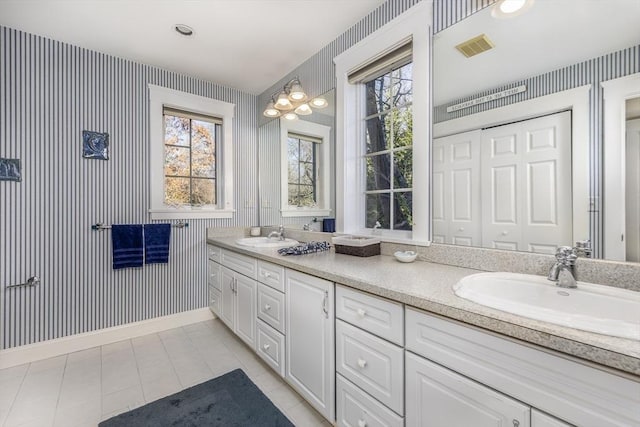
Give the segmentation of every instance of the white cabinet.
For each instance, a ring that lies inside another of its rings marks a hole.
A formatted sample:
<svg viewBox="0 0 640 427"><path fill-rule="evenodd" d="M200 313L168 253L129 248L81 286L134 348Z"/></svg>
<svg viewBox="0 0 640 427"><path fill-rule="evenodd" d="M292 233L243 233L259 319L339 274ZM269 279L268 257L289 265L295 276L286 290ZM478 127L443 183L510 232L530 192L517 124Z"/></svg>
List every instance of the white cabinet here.
<svg viewBox="0 0 640 427"><path fill-rule="evenodd" d="M404 427L404 419L396 414L392 411L344 378L340 374L336 374L336 383L337 417L337 425L343 427Z"/></svg>
<svg viewBox="0 0 640 427"><path fill-rule="evenodd" d="M241 274L233 271L223 266L222 271L222 298L220 314L220 318L244 341L252 348L255 348L256 332L256 301L257 285L256 281Z"/></svg>
<svg viewBox="0 0 640 427"><path fill-rule="evenodd" d="M532 409L531 414L531 427L573 427L573 426L557 419L535 409Z"/></svg>
<svg viewBox="0 0 640 427"><path fill-rule="evenodd" d="M436 364L407 352L406 357L406 421L408 426L448 427L455 426L493 427L497 426L530 427L530 407Z"/></svg>
<svg viewBox="0 0 640 427"><path fill-rule="evenodd" d="M335 419L335 369L334 286L332 282L291 270L285 270L286 322L286 370L285 379L319 412L332 423Z"/></svg>

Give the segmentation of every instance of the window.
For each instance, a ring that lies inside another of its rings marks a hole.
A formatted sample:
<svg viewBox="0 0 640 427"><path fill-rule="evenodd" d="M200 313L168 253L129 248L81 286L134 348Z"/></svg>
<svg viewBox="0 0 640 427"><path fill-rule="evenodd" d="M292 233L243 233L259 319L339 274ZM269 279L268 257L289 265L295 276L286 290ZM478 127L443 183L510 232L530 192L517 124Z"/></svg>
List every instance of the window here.
<svg viewBox="0 0 640 427"><path fill-rule="evenodd" d="M164 120L165 153L164 174L164 203L168 205L188 205L199 206L216 204L216 145L221 133L221 121L215 118L172 109L166 107L163 114Z"/></svg>
<svg viewBox="0 0 640 427"><path fill-rule="evenodd" d="M282 217L307 216L326 216L330 214L330 188L329 175L330 127L304 120L290 121L282 118L280 122L281 134L281 196L282 204L281 213Z"/></svg>
<svg viewBox="0 0 640 427"><path fill-rule="evenodd" d="M150 159L151 213L152 219L231 218L233 214L233 178L232 125L235 105L229 103L173 90L149 84L150 96L150 112L151 140Z"/></svg>
<svg viewBox="0 0 640 427"><path fill-rule="evenodd" d="M357 234L370 234L378 221L382 227L378 232L383 241L409 242L413 244L429 244L431 218L429 196L431 175L430 162L430 34L431 10L428 2L420 2L335 58L337 91L336 122L336 227L338 232Z"/></svg>
<svg viewBox="0 0 640 427"><path fill-rule="evenodd" d="M412 95L412 62L405 65L398 66L366 83L366 117L364 118L365 136L365 153L362 159L365 163L366 177L366 185L364 193L366 210L365 215L365 226L372 229L378 221L382 229L401 230L412 230L412 188L413 158L412 111L411 107Z"/></svg>

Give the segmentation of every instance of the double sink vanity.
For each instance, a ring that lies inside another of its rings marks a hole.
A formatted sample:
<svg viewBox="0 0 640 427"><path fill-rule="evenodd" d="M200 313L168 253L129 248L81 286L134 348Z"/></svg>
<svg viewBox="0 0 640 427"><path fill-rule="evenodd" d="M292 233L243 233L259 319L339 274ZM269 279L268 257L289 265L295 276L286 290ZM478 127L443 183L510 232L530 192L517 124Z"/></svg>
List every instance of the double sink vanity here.
<svg viewBox="0 0 640 427"><path fill-rule="evenodd" d="M512 281L527 276L492 273L422 261L407 264L396 261L392 256L355 257L330 251L300 256L279 256L277 239L264 239L266 245L249 246L237 237L208 237L210 309L329 421L341 426L471 426L498 425L520 427L575 426L640 426L640 329L637 292L607 287L590 288L579 281L577 290ZM561 305L540 311L543 317L527 312L537 299L553 301L558 292L570 295L581 291L576 307L567 302L567 315L563 319ZM598 295L601 306L612 298L618 320L608 322L589 321L589 310L598 310ZM499 296L516 286L526 296L509 307ZM599 293L590 301L589 292L601 292L610 288L612 295ZM485 297L473 303L474 293ZM545 295L541 289L550 289L554 295ZM574 321L585 327L570 327ZM612 335L622 330L622 337Z"/></svg>

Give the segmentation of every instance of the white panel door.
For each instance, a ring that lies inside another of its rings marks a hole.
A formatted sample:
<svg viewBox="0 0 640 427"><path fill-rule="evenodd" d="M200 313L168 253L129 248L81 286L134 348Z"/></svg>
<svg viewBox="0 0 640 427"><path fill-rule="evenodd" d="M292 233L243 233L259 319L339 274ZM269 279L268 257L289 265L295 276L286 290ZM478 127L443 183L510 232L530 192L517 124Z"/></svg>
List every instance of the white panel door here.
<svg viewBox="0 0 640 427"><path fill-rule="evenodd" d="M626 164L625 177L625 219L626 261L640 262L640 119L630 120L626 122L626 141L625 160Z"/></svg>
<svg viewBox="0 0 640 427"><path fill-rule="evenodd" d="M257 282L243 275L236 273L235 290L236 303L235 310L236 315L235 320L235 333L253 349L255 348L256 334L257 304L256 300L257 286Z"/></svg>
<svg viewBox="0 0 640 427"><path fill-rule="evenodd" d="M481 246L480 169L480 152L481 130L472 131L435 139L433 145L434 170L433 175L433 218L434 234L433 241L441 243L450 243L469 246Z"/></svg>
<svg viewBox="0 0 640 427"><path fill-rule="evenodd" d="M285 309L286 345L285 360L286 370L285 379L319 412L332 423L335 419L335 338L334 315L334 286L332 282L291 270L285 270Z"/></svg>
<svg viewBox="0 0 640 427"><path fill-rule="evenodd" d="M483 230L483 246L501 249L554 253L557 246L572 244L571 145L571 112L563 112L547 116L483 130L481 155L482 171L481 181Z"/></svg>
<svg viewBox="0 0 640 427"><path fill-rule="evenodd" d="M572 425L566 423L537 410L532 407L531 416L531 427L572 427Z"/></svg>
<svg viewBox="0 0 640 427"><path fill-rule="evenodd" d="M222 295L221 307L219 315L221 320L232 330L234 330L235 312L235 273L231 270L225 267L222 267Z"/></svg>
<svg viewBox="0 0 640 427"><path fill-rule="evenodd" d="M443 367L406 351L406 425L413 427L443 427L462 426L485 427L530 427L530 407L471 380Z"/></svg>

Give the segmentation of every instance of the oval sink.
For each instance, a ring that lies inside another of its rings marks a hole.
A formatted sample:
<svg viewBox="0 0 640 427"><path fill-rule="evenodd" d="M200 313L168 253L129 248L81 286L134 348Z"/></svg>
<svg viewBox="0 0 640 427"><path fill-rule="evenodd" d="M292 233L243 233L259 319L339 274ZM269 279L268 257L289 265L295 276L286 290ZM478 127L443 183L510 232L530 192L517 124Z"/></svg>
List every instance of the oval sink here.
<svg viewBox="0 0 640 427"><path fill-rule="evenodd" d="M251 237L247 238L242 238L237 240L236 243L240 245L261 248L277 248L293 246L298 244L299 242L293 239L278 240L278 238L258 237Z"/></svg>
<svg viewBox="0 0 640 427"><path fill-rule="evenodd" d="M453 288L456 295L477 303L500 310L530 318L587 331L636 340L640 340L640 293L614 287L578 282L578 287L574 289L560 288L542 276L510 273L479 273L462 278Z"/></svg>

